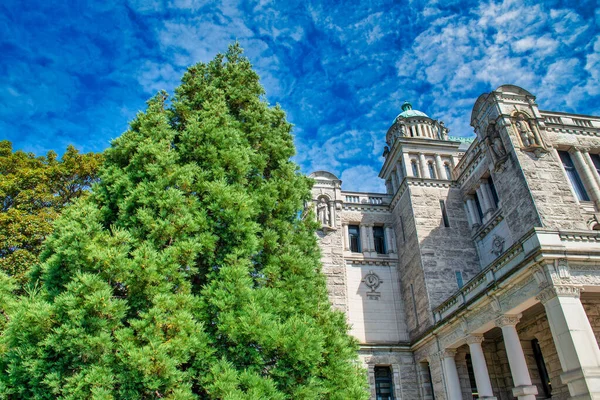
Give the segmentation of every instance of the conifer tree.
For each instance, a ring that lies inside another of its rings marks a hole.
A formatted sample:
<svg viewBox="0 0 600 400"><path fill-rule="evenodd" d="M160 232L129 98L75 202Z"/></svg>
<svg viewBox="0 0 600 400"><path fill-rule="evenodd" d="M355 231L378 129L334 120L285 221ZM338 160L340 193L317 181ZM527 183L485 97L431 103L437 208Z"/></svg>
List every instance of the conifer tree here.
<svg viewBox="0 0 600 400"><path fill-rule="evenodd" d="M290 159L294 152L291 128L281 108L267 105L257 76L237 44L210 62L190 66L172 100L162 92L149 101L146 112L139 113L129 128L105 153L106 160L91 196L69 207L55 225L55 232L46 242L40 274L40 290L20 299L18 306L12 306L0 349L0 393L12 398L186 399L367 399L365 374L356 365L356 343L348 335L344 315L331 309L320 265L314 219L297 217L310 198L310 182Z"/></svg>

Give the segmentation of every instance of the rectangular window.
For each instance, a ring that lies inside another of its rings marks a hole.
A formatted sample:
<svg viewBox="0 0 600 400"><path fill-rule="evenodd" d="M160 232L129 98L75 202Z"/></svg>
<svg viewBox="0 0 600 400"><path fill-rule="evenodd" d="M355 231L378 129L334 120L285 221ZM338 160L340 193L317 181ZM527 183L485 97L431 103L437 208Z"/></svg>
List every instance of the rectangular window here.
<svg viewBox="0 0 600 400"><path fill-rule="evenodd" d="M435 393L434 389L433 382L430 365L431 364L427 363L427 367L429 382L431 392L431 396L432 400L435 400Z"/></svg>
<svg viewBox="0 0 600 400"><path fill-rule="evenodd" d="M435 179L437 178L434 165L432 164L434 163L428 163L429 174L431 179Z"/></svg>
<svg viewBox="0 0 600 400"><path fill-rule="evenodd" d="M461 271L455 271L456 280L458 285L458 287L459 289L463 287L464 285L464 283L462 273Z"/></svg>
<svg viewBox="0 0 600 400"><path fill-rule="evenodd" d="M539 343L537 339L534 339L531 341L534 355L542 384L543 390L544 390L545 398L552 398L552 388L551 383L540 348Z"/></svg>
<svg viewBox="0 0 600 400"><path fill-rule="evenodd" d="M410 287L414 312L415 316L416 325L418 328L419 324L417 309L417 306L415 297L413 284L411 284Z"/></svg>
<svg viewBox="0 0 600 400"><path fill-rule="evenodd" d="M357 253L361 252L360 239L360 229L358 225L349 225L348 227L348 231L350 246L350 250L353 252L357 252Z"/></svg>
<svg viewBox="0 0 600 400"><path fill-rule="evenodd" d="M476 207L477 212L479 216L479 220L482 221L483 219L483 214L480 202L479 201L477 194L476 194L473 196Z"/></svg>
<svg viewBox="0 0 600 400"><path fill-rule="evenodd" d="M417 164L415 161L412 161L411 163L412 173L413 171L413 176L418 177L419 177L419 172Z"/></svg>
<svg viewBox="0 0 600 400"><path fill-rule="evenodd" d="M373 236L375 249L378 254L386 254L385 241L384 227L378 226L374 226L373 229Z"/></svg>
<svg viewBox="0 0 600 400"><path fill-rule="evenodd" d="M375 367L374 370L375 376L376 396L376 400L394 400L393 384L391 368L389 367Z"/></svg>
<svg viewBox="0 0 600 400"><path fill-rule="evenodd" d="M444 223L444 227L448 227L450 226L446 208L444 200L439 200L442 213L443 223Z"/></svg>
<svg viewBox="0 0 600 400"><path fill-rule="evenodd" d="M499 202L499 200L497 192L491 176L487 178L487 180L492 196L494 203L494 205L497 209Z"/></svg>
<svg viewBox="0 0 600 400"><path fill-rule="evenodd" d="M405 233L404 223L403 222L403 218L404 217L400 216L400 224L402 236L402 238L403 244L406 240Z"/></svg>
<svg viewBox="0 0 600 400"><path fill-rule="evenodd" d="M589 197L577 172L574 165L569 153L565 151L558 151L561 160L569 181L574 190L577 198L581 201L589 201Z"/></svg>
<svg viewBox="0 0 600 400"><path fill-rule="evenodd" d="M469 381L473 398L475 399L479 398L478 390L477 388L474 371L472 363L471 355L470 354L466 354L465 360L466 362L468 375L469 377Z"/></svg>

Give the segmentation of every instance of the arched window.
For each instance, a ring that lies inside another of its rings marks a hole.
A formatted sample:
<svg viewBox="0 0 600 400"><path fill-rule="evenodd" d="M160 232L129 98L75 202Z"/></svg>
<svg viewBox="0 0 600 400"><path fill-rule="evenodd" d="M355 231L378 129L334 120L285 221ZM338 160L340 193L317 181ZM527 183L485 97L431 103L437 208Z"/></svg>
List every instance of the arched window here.
<svg viewBox="0 0 600 400"><path fill-rule="evenodd" d="M452 173L450 167L448 163L446 163L444 164L444 168L446 175L446 177L448 180L452 180Z"/></svg>
<svg viewBox="0 0 600 400"><path fill-rule="evenodd" d="M428 166L429 174L431 179L435 179L437 178L434 165L430 162L429 164L428 162Z"/></svg>
<svg viewBox="0 0 600 400"><path fill-rule="evenodd" d="M413 176L418 177L419 177L419 172L418 167L416 161L412 160L414 161L411 161L411 165L413 174Z"/></svg>

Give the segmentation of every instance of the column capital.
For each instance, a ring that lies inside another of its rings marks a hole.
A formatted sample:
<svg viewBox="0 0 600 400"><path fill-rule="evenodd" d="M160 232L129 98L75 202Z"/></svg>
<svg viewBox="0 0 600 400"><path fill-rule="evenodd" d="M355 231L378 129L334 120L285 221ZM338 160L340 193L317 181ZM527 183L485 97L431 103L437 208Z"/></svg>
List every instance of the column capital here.
<svg viewBox="0 0 600 400"><path fill-rule="evenodd" d="M470 345L471 344L481 344L484 340L484 339L483 335L470 335L465 338L466 343Z"/></svg>
<svg viewBox="0 0 600 400"><path fill-rule="evenodd" d="M446 349L437 353L438 357L443 360L445 358L455 358L457 351L456 349Z"/></svg>
<svg viewBox="0 0 600 400"><path fill-rule="evenodd" d="M521 315L522 314L517 314L519 315L503 315L499 317L495 320L495 324L496 326L501 328L505 326L514 326L520 321Z"/></svg>
<svg viewBox="0 0 600 400"><path fill-rule="evenodd" d="M581 153L582 149L581 147L577 146L572 146L568 151L570 154Z"/></svg>
<svg viewBox="0 0 600 400"><path fill-rule="evenodd" d="M577 286L571 285L557 285L555 286L551 286L544 289L536 296L536 299L540 301L544 305L550 300L556 297L570 297L579 298L580 296L581 288Z"/></svg>

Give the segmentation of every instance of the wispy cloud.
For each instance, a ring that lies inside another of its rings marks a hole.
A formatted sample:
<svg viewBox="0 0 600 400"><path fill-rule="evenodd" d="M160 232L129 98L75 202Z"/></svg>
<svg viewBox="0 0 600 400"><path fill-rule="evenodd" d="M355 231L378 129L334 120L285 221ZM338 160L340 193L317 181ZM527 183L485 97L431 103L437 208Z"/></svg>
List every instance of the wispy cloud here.
<svg viewBox="0 0 600 400"><path fill-rule="evenodd" d="M295 128L298 161L306 174L316 169L327 169L341 177L347 190L381 191L384 185L378 178L385 133L405 99L437 120L443 119L455 135L471 136L472 130L468 125L470 110L478 95L507 82L519 85L537 95L541 108L600 114L600 12L593 2L473 1L349 2L287 2L236 0L130 0L126 3L105 2L70 4L39 2L31 5L11 0L0 7L0 49L3 55L1 88L5 94L0 101L0 129L17 147L32 151L61 150L70 142L86 150L102 150L121 133L137 110L144 108L146 98L159 89L173 90L188 65L209 60L235 40L239 40L260 76L270 102L282 104Z"/></svg>

